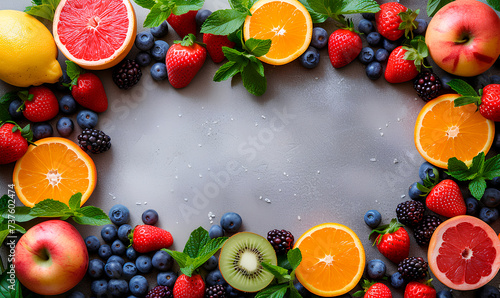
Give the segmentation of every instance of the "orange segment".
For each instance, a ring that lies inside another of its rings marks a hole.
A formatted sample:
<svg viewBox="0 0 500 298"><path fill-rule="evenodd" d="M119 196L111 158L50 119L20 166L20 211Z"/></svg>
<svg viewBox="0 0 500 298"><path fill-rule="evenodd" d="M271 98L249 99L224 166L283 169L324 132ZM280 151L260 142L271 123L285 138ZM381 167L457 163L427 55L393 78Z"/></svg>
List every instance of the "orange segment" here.
<svg viewBox="0 0 500 298"><path fill-rule="evenodd" d="M328 297L338 296L348 292L355 287L361 278L365 267L365 253L361 242L355 233L349 228L343 225L335 223L326 223L313 227L304 233L296 242L295 247L300 249L302 256L302 260L296 271L296 277L309 291L319 296Z"/></svg>
<svg viewBox="0 0 500 298"><path fill-rule="evenodd" d="M13 180L17 195L21 201L26 206L33 207L36 203L49 198L63 202L68 204L70 198L74 193L82 192L82 205L87 201L94 189L97 181L95 164L91 158L73 142L63 138L53 137L42 139L35 142L36 146L31 145L25 155L17 161L14 169Z"/></svg>
<svg viewBox="0 0 500 298"><path fill-rule="evenodd" d="M460 95L454 94L446 94L428 102L422 109L417 117L414 134L414 140L417 149L424 159L436 166L447 169L448 158L455 157L469 165L474 157L481 152L487 153L493 142L495 129L494 122L485 118L478 112L476 112L476 106L472 104L466 105L459 107L454 107L453 101Z"/></svg>
<svg viewBox="0 0 500 298"><path fill-rule="evenodd" d="M299 57L308 47L311 41L313 25L312 20L306 8L298 0L260 0L254 4L250 10L252 15L247 17L244 24L244 36L245 40L250 38L261 39L272 39L272 44L270 50L267 54L258 58L264 62L274 65L280 65L288 63Z"/></svg>

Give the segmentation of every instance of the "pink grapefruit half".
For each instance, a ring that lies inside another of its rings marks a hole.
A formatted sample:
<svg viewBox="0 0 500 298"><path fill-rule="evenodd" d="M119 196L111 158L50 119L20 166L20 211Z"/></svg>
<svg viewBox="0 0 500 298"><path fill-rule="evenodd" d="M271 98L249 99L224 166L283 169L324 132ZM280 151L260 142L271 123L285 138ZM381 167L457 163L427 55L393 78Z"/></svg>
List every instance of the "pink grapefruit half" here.
<svg viewBox="0 0 500 298"><path fill-rule="evenodd" d="M473 290L481 287L493 279L499 270L500 266L500 240L493 229L483 221L475 217L466 215L451 218L442 223L434 232L429 245L428 254L428 258L429 268L438 280L450 288L457 290Z"/></svg>
<svg viewBox="0 0 500 298"><path fill-rule="evenodd" d="M129 0L61 0L55 12L53 23L53 33L57 46L66 58L87 69L100 70L109 68L119 63L130 51L134 43L137 29L135 12Z"/></svg>

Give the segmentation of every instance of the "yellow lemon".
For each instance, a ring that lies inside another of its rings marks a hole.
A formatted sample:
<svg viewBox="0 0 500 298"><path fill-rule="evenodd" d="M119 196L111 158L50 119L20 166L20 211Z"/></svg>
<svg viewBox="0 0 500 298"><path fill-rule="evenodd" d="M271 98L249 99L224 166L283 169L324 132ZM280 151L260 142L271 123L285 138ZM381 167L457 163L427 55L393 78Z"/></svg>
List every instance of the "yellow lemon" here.
<svg viewBox="0 0 500 298"><path fill-rule="evenodd" d="M62 75L62 70L57 59L57 47L53 38L49 30L39 21L34 17L23 12L11 10L0 10L0 50L0 80L12 85L20 87L27 87L33 85L40 85L44 83L55 83Z"/></svg>

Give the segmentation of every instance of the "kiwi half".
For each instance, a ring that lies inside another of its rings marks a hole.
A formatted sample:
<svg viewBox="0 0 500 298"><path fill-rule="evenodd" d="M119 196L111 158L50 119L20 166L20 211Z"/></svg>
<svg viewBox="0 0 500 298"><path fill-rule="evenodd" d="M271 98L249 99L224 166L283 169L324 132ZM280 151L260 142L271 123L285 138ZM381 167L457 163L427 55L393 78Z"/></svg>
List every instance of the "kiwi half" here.
<svg viewBox="0 0 500 298"><path fill-rule="evenodd" d="M277 265L277 259L276 254L272 246L267 239L259 235L249 232L240 232L230 237L225 243L221 250L219 258L219 268L225 280L234 288L240 291L247 292L256 292L264 288L272 282L274 276L262 267L261 262L269 263L273 265Z"/></svg>

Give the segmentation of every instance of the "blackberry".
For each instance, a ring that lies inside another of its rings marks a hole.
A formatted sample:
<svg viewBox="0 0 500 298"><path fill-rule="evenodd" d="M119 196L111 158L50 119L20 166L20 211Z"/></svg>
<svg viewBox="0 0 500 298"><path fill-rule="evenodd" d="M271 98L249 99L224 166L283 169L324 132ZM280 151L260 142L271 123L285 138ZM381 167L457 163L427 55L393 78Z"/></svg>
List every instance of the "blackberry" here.
<svg viewBox="0 0 500 298"><path fill-rule="evenodd" d="M90 151L92 153L96 154L104 152L110 149L111 145L111 138L103 132L99 130L87 128L82 131L82 133L77 137L79 142L80 148L86 152Z"/></svg>
<svg viewBox="0 0 500 298"><path fill-rule="evenodd" d="M438 226L442 223L441 219L433 215L425 215L420 223L414 230L414 236L416 241L419 246L425 246L429 244L431 238L433 233Z"/></svg>
<svg viewBox="0 0 500 298"><path fill-rule="evenodd" d="M413 200L409 200L399 204L396 209L397 218L402 224L407 225L411 227L415 227L421 222L424 217L425 206L422 202Z"/></svg>
<svg viewBox="0 0 500 298"><path fill-rule="evenodd" d="M267 239L271 244L276 252L277 253L285 253L289 251L293 246L294 242L294 237L290 232L283 229L283 230L274 229L274 230L269 231L267 235Z"/></svg>
<svg viewBox="0 0 500 298"><path fill-rule="evenodd" d="M428 263L421 257L408 257L401 261L398 265L398 269L397 267L398 272L402 275L403 279L408 282L409 281L424 279L427 275L428 269Z"/></svg>
<svg viewBox="0 0 500 298"><path fill-rule="evenodd" d="M128 89L132 87L137 84L141 77L142 73L139 64L133 59L125 59L119 64L114 68L112 76L114 83L121 89Z"/></svg>
<svg viewBox="0 0 500 298"><path fill-rule="evenodd" d="M222 285L217 284L206 288L205 291L205 298L219 298L226 297L226 291L224 286Z"/></svg>
<svg viewBox="0 0 500 298"><path fill-rule="evenodd" d="M156 286L148 292L148 294L144 297L149 298L173 298L173 291L171 290L166 286Z"/></svg>
<svg viewBox="0 0 500 298"><path fill-rule="evenodd" d="M418 74L414 81L414 88L420 98L427 102L436 97L442 87L442 83L439 77L431 71L427 70L428 71L423 71Z"/></svg>

